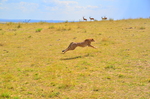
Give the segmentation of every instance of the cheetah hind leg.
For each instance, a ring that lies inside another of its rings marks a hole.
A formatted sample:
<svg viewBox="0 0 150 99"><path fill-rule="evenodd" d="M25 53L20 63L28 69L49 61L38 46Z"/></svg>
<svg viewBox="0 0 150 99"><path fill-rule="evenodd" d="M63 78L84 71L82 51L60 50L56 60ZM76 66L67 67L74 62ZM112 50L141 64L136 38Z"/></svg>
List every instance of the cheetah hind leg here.
<svg viewBox="0 0 150 99"><path fill-rule="evenodd" d="M61 51L64 53L65 53L70 50L74 50L76 48L72 48L72 46L73 42L71 42L67 49Z"/></svg>

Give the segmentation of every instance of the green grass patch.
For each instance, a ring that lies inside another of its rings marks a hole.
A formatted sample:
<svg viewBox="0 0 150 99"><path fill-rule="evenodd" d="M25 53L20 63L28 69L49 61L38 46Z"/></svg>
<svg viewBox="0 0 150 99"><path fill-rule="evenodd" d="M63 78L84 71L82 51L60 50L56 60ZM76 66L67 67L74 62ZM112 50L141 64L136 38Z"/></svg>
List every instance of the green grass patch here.
<svg viewBox="0 0 150 99"><path fill-rule="evenodd" d="M37 30L36 28L36 32L41 32L42 30L42 28L38 28Z"/></svg>
<svg viewBox="0 0 150 99"><path fill-rule="evenodd" d="M10 94L8 93L2 93L0 96L1 98L8 99L10 98Z"/></svg>

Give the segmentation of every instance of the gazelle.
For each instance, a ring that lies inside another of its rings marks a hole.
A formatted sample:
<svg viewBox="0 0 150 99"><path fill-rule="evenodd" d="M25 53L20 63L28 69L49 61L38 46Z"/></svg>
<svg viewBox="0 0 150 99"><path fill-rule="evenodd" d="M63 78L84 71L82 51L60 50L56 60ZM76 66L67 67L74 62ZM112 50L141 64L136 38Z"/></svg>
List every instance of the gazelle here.
<svg viewBox="0 0 150 99"><path fill-rule="evenodd" d="M91 21L95 19L90 17L89 18Z"/></svg>
<svg viewBox="0 0 150 99"><path fill-rule="evenodd" d="M87 21L87 19L83 17L83 20L86 21Z"/></svg>
<svg viewBox="0 0 150 99"><path fill-rule="evenodd" d="M101 16L102 20L107 20L107 17L102 17Z"/></svg>

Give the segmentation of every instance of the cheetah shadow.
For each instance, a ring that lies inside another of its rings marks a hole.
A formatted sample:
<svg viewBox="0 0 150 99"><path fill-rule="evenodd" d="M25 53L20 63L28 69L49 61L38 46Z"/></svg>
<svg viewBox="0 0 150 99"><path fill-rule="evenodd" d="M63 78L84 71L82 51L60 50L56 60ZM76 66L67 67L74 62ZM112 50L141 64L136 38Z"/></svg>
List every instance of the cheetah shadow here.
<svg viewBox="0 0 150 99"><path fill-rule="evenodd" d="M82 58L89 57L91 55L87 54L86 55L73 57L66 58L62 58L59 60L70 60Z"/></svg>

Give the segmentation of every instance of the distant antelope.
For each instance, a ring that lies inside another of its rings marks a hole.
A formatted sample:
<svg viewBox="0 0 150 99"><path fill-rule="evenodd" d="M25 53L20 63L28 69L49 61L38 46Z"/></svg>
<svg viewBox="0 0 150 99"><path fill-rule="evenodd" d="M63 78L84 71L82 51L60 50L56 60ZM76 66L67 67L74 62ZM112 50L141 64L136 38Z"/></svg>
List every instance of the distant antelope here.
<svg viewBox="0 0 150 99"><path fill-rule="evenodd" d="M101 16L102 20L107 20L107 17L102 17Z"/></svg>
<svg viewBox="0 0 150 99"><path fill-rule="evenodd" d="M86 21L87 21L87 19L83 17L83 20Z"/></svg>
<svg viewBox="0 0 150 99"><path fill-rule="evenodd" d="M91 21L95 19L90 17L89 18Z"/></svg>

